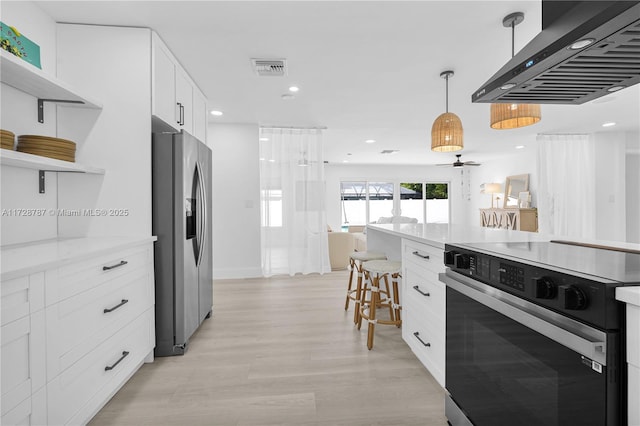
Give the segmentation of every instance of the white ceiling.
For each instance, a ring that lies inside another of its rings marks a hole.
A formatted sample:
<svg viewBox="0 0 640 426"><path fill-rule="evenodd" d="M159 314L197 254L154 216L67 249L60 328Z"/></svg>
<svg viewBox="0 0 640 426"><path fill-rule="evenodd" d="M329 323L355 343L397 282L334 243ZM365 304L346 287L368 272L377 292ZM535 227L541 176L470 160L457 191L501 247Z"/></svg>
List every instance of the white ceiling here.
<svg viewBox="0 0 640 426"><path fill-rule="evenodd" d="M333 163L436 164L455 160L454 153L434 153L430 151L430 129L435 118L445 110L445 82L438 74L450 68L456 74L449 82L449 110L460 116L465 130L465 149L461 151L463 160L483 161L514 152L514 146L522 144L533 153L537 133L589 133L599 131L637 131L640 126L640 90L638 85L583 105L542 105L542 122L522 129L498 131L489 128L489 104L471 104L471 95L511 57L511 30L502 26L503 17L518 10L525 13L525 21L515 28L516 52L541 30L541 1L475 1L149 1L41 1L35 2L56 21L80 23L149 27L157 31L208 98L210 108L224 111L223 117L210 117L211 122L310 127L325 127L325 159ZM287 58L289 71L286 77L257 77L251 67L250 58ZM284 101L281 97L293 83L301 89L293 100ZM379 155L384 149L399 149L399 154ZM617 126L605 129L600 125L608 121L618 122ZM364 144L365 139L376 139L376 144Z"/></svg>

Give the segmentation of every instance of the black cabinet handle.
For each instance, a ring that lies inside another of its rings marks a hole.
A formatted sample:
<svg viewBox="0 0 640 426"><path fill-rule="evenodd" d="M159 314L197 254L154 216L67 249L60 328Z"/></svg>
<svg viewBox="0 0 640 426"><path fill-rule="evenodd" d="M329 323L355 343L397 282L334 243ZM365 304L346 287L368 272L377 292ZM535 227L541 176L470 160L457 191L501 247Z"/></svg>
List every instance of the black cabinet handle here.
<svg viewBox="0 0 640 426"><path fill-rule="evenodd" d="M117 305L111 308L105 308L103 311L103 313L108 313L114 311L119 308L125 304L129 302L130 301L126 299L122 299L120 304Z"/></svg>
<svg viewBox="0 0 640 426"><path fill-rule="evenodd" d="M182 111L182 104L178 102L176 104L178 107L178 111L179 115L178 117L177 124L181 125L181 121L182 121L181 117Z"/></svg>
<svg viewBox="0 0 640 426"><path fill-rule="evenodd" d="M414 250L413 255L415 255L424 259L430 259L429 255L423 255L418 252L420 251L415 251Z"/></svg>
<svg viewBox="0 0 640 426"><path fill-rule="evenodd" d="M426 293L420 290L419 286L417 285L416 285L412 288L421 294L426 297L429 297L430 295L430 293Z"/></svg>
<svg viewBox="0 0 640 426"><path fill-rule="evenodd" d="M124 351L123 350L122 355L113 365L105 367L105 371L109 371L114 369L125 357L129 355L129 353L128 351Z"/></svg>
<svg viewBox="0 0 640 426"><path fill-rule="evenodd" d="M414 332L413 334L425 347L429 347L431 346L430 343L425 343L419 336L419 332Z"/></svg>
<svg viewBox="0 0 640 426"><path fill-rule="evenodd" d="M103 266L103 271L111 270L125 265L129 263L126 261L122 261L117 264L109 266Z"/></svg>

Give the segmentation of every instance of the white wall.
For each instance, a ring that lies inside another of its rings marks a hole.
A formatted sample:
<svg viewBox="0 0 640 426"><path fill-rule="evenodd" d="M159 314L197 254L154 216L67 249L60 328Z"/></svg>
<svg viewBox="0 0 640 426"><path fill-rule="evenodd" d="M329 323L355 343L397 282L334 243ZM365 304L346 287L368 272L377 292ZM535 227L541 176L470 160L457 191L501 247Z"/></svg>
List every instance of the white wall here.
<svg viewBox="0 0 640 426"><path fill-rule="evenodd" d="M151 236L151 34L150 29L66 24L58 24L58 75L62 80L72 82L77 90L92 96L102 103L102 110L93 110L73 108L60 108L58 112L59 121L58 132L60 136L77 142L76 160L81 163L106 169L105 176L68 174L59 174L59 209L101 209L120 213L98 217L60 217L58 226L60 237L125 235L134 236Z"/></svg>
<svg viewBox="0 0 640 426"><path fill-rule="evenodd" d="M473 168L471 178L469 211L470 215L468 218L470 224L480 224L480 214L479 209L484 208L490 208L492 203L491 195L480 193L482 183L501 183L503 191L507 176L525 174L529 174L529 190L532 200L532 207L537 207L537 183L538 179L537 170L537 151L535 145L531 144L521 150L515 150L510 154L495 160L483 162L481 166ZM495 194L495 207L502 208L504 194ZM544 213L539 212L540 216Z"/></svg>
<svg viewBox="0 0 640 426"><path fill-rule="evenodd" d="M597 239L612 241L626 241L626 200L625 167L626 135L622 133L609 133L594 133L595 147L596 171L594 192L596 203L596 230L595 235Z"/></svg>
<svg viewBox="0 0 640 426"><path fill-rule="evenodd" d="M626 184L625 188L626 208L626 234L628 242L640 243L640 205L640 134L636 133L626 133L627 145L627 149L625 169L626 174L625 179Z"/></svg>
<svg viewBox="0 0 640 426"><path fill-rule="evenodd" d="M2 166L0 171L1 209L42 209L46 211L56 207L58 185L55 174L47 172L46 194L38 194L38 171L6 166ZM39 8L30 2L2 2L2 20L5 24L13 26L40 47L41 65L44 72L56 76L56 41L55 22ZM0 128L11 131L17 135L30 134L56 136L56 108L52 103L45 104L45 122L41 124L37 119L37 99L2 83L1 88L1 103ZM4 215L1 219L0 238L1 245L32 241L56 237L57 221L55 217L49 216L32 217Z"/></svg>
<svg viewBox="0 0 640 426"><path fill-rule="evenodd" d="M231 124L227 125L209 124L207 141L213 152L213 234L214 278L241 278L262 276L261 261L260 193L258 137L259 129L257 125Z"/></svg>
<svg viewBox="0 0 640 426"><path fill-rule="evenodd" d="M604 132L594 134L596 150L596 186L593 190L596 198L596 238L608 241L619 241L636 242L640 241L640 230L637 219L640 215L640 176L638 170L640 166L640 143L637 133L628 133ZM484 162L481 167L472 169L471 188L471 200L468 212L472 213L469 219L472 226L478 219L478 209L490 207L491 199L489 195L479 193L481 183L498 182L504 184L506 176L528 173L530 177L530 190L532 197L532 207L537 207L538 179L537 148L534 143L529 143L527 148L497 160ZM463 221L465 212L454 212L454 216ZM538 211L540 222L549 212Z"/></svg>

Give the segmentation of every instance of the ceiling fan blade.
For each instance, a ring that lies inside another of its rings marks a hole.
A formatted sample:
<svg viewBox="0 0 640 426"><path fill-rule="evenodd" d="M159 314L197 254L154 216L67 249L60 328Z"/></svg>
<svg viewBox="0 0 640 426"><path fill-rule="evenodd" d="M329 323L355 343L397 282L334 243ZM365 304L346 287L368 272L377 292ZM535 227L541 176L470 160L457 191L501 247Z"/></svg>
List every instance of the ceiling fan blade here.
<svg viewBox="0 0 640 426"><path fill-rule="evenodd" d="M478 163L471 161L469 162L463 162L464 166L480 166L481 164L482 163Z"/></svg>

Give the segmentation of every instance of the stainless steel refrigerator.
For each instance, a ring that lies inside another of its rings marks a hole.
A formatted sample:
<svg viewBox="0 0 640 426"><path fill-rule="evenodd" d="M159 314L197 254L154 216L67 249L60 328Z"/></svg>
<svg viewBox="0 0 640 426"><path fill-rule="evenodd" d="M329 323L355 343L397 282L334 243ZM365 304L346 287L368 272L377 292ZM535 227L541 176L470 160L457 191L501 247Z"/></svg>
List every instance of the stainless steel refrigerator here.
<svg viewBox="0 0 640 426"><path fill-rule="evenodd" d="M155 267L155 311L156 339L155 356L184 355L190 338L205 318L211 315L213 302L212 241L212 152L206 145L183 130L181 133L153 133L152 146L152 172L153 234L157 236L154 253Z"/></svg>

